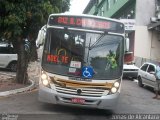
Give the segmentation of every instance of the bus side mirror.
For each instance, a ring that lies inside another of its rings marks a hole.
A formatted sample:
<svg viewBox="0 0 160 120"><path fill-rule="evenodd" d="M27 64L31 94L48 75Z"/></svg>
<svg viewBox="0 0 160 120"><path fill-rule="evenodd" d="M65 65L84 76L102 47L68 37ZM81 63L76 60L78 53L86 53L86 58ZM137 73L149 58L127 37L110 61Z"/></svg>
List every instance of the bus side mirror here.
<svg viewBox="0 0 160 120"><path fill-rule="evenodd" d="M126 38L125 41L125 52L128 52L129 50L129 40L130 42L129 38Z"/></svg>
<svg viewBox="0 0 160 120"><path fill-rule="evenodd" d="M44 25L39 31L36 42L37 49L38 48L43 45L44 45L44 42L46 34L46 25Z"/></svg>

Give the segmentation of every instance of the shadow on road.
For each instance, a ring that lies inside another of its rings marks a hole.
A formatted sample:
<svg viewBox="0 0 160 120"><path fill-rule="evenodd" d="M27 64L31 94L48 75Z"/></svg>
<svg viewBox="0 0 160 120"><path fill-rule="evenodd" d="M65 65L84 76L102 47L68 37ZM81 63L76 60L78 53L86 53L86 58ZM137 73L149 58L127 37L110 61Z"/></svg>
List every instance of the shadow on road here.
<svg viewBox="0 0 160 120"><path fill-rule="evenodd" d="M155 93L155 92L154 88L148 86L144 86L145 89L150 92ZM159 94L160 96L160 91L158 92Z"/></svg>
<svg viewBox="0 0 160 120"><path fill-rule="evenodd" d="M110 110L106 110L94 109L84 108L76 107L64 106L60 105L46 104L45 103L42 105L42 109L46 111L56 111L58 113L64 114L63 113L71 115L86 116L96 116L103 117L107 116L108 117L112 115L113 113L114 115L114 112Z"/></svg>
<svg viewBox="0 0 160 120"><path fill-rule="evenodd" d="M143 85L145 86L141 87L143 89L148 91L149 92L155 93L154 88L153 88L149 86ZM128 79L124 78L123 81L125 81L136 82L137 83L137 87L139 87L138 84L138 80L136 79L132 80L134 79ZM160 92L159 90L159 94L160 96Z"/></svg>

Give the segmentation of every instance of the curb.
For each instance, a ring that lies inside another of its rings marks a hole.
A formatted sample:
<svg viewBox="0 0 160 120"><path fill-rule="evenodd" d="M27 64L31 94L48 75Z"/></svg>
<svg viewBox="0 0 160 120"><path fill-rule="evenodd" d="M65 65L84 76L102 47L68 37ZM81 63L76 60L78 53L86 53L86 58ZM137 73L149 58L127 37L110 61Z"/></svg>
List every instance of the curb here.
<svg viewBox="0 0 160 120"><path fill-rule="evenodd" d="M6 73L2 72L0 72L1 75L8 75L6 76L10 75L8 76L14 76L15 78L16 75Z"/></svg>
<svg viewBox="0 0 160 120"><path fill-rule="evenodd" d="M0 92L0 97L3 97L15 94L20 93L31 90L34 88L35 88L35 82L33 80L29 80L31 83L31 85L26 87L13 90L6 91L2 92Z"/></svg>

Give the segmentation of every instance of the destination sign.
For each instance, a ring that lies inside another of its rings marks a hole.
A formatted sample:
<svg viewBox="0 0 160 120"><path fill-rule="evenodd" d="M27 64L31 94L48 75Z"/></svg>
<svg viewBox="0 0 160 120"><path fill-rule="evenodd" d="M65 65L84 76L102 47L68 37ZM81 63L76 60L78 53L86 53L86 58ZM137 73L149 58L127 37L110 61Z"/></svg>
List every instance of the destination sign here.
<svg viewBox="0 0 160 120"><path fill-rule="evenodd" d="M94 30L105 31L119 33L124 33L124 25L121 23L105 19L96 18L92 17L78 16L50 16L48 24L52 26L53 25L55 26L70 27L82 29Z"/></svg>

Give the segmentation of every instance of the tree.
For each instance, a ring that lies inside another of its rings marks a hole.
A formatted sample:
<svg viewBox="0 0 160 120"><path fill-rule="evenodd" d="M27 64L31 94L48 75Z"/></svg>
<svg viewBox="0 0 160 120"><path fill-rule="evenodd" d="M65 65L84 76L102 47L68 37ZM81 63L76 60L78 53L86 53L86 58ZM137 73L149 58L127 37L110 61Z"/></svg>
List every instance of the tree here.
<svg viewBox="0 0 160 120"><path fill-rule="evenodd" d="M0 23L1 28L0 31L0 36L10 41L13 45L18 56L16 79L18 83L22 83L24 84L28 82L28 78L27 69L29 61L30 60L34 61L35 60L37 55L36 50L35 40L36 40L39 29L45 24L47 23L47 21L49 14L54 13L64 12L68 10L70 5L70 0L0 0L0 18L1 16ZM29 52L25 50L26 39L28 39L30 43L30 54Z"/></svg>

